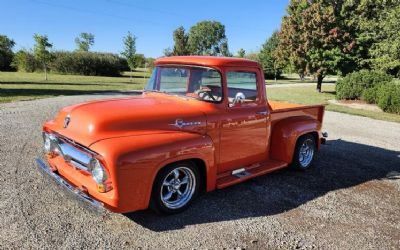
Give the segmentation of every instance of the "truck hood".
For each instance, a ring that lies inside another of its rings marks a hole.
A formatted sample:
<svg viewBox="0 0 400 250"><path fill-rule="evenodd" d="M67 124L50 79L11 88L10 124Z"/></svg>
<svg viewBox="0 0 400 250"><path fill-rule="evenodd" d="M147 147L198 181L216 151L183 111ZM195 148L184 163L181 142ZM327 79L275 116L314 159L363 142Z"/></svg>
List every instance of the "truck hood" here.
<svg viewBox="0 0 400 250"><path fill-rule="evenodd" d="M206 115L202 112L198 101L176 96L172 96L160 93L144 93L141 95L126 98L110 99L84 103L63 108L53 121L46 122L45 127L77 142L87 147L100 140L117 137L170 132L183 131L204 134L206 133Z"/></svg>

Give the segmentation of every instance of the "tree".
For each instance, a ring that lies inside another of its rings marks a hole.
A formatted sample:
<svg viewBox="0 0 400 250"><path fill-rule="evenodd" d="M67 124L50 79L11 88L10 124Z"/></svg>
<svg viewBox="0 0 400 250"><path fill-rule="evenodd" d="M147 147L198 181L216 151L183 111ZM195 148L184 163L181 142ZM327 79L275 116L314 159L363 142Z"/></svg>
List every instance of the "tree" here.
<svg viewBox="0 0 400 250"><path fill-rule="evenodd" d="M145 56L142 54L135 54L134 58L136 66L137 67L144 67L145 65L146 59L145 61Z"/></svg>
<svg viewBox="0 0 400 250"><path fill-rule="evenodd" d="M258 57L259 57L259 61L261 64L263 68L265 77L268 78L274 78L276 81L277 77L281 74L281 71L284 65L277 59L277 54L276 50L279 44L279 39L278 32L274 32L271 36L271 37L267 39L265 43L263 44Z"/></svg>
<svg viewBox="0 0 400 250"><path fill-rule="evenodd" d="M248 52L245 56L245 58L251 60L260 62L259 61L259 53L253 52L249 53Z"/></svg>
<svg viewBox="0 0 400 250"><path fill-rule="evenodd" d="M321 92L322 81L327 74L335 74L345 70L342 66L346 64L342 62L349 60L349 51L352 49L350 36L341 26L336 14L336 5L324 5L324 1L295 0L291 0L288 9L288 15L283 18L281 30L279 34L279 42L277 56L281 58L288 57L290 61L296 68L300 74L310 74L317 78L317 91Z"/></svg>
<svg viewBox="0 0 400 250"><path fill-rule="evenodd" d="M155 59L150 57L146 57L148 58L145 58L145 65L149 72L151 72L154 68L155 66L154 61L155 63Z"/></svg>
<svg viewBox="0 0 400 250"><path fill-rule="evenodd" d="M11 63L13 59L13 53L12 49L15 45L15 42L11 39L4 35L0 35L0 71L9 70L11 69Z"/></svg>
<svg viewBox="0 0 400 250"><path fill-rule="evenodd" d="M279 34L279 44L275 54L280 64L289 64L293 65L299 75L301 80L303 80L306 73L306 61L304 48L302 47L301 34L302 34L301 27L302 22L301 17L303 11L307 8L307 4L303 1L290 1L287 11L288 15L283 17L281 27Z"/></svg>
<svg viewBox="0 0 400 250"><path fill-rule="evenodd" d="M173 56L173 50L169 47L163 50L163 52L164 56L168 57L169 56Z"/></svg>
<svg viewBox="0 0 400 250"><path fill-rule="evenodd" d="M347 69L353 70L370 69L373 67L373 63L371 49L374 45L376 43L384 39L383 32L381 24L386 20L387 11L396 9L396 7L400 5L398 0L341 0L337 5L336 9L339 9L337 17L338 16L339 23L343 29L347 31L351 39L351 43L349 46L349 56L347 64Z"/></svg>
<svg viewBox="0 0 400 250"><path fill-rule="evenodd" d="M242 48L240 48L237 53L237 57L242 58L244 58L246 54L246 51Z"/></svg>
<svg viewBox="0 0 400 250"><path fill-rule="evenodd" d="M136 60L136 37L131 34L131 32L128 32L127 36L123 38L124 48L123 52L121 52L121 55L126 59L131 72L137 67ZM132 73L131 76L132 78Z"/></svg>
<svg viewBox="0 0 400 250"><path fill-rule="evenodd" d="M191 27L188 37L188 47L191 54L197 55L230 56L228 45L225 33L225 26L219 22L215 21L202 21Z"/></svg>
<svg viewBox="0 0 400 250"><path fill-rule="evenodd" d="M228 43L226 39L222 41L220 47L220 55L228 57L232 57L233 56L232 52L231 54L228 47Z"/></svg>
<svg viewBox="0 0 400 250"><path fill-rule="evenodd" d="M393 8L385 8L380 14L381 18L377 24L376 34L377 40L371 47L369 51L372 57L371 62L373 68L384 71L393 75L400 77L400 5Z"/></svg>
<svg viewBox="0 0 400 250"><path fill-rule="evenodd" d="M47 74L48 63L51 61L52 57L51 52L47 49L52 48L52 44L48 42L48 37L45 35L34 34L35 45L34 46L34 54L35 58L38 62L42 64L44 72L45 72L45 80L47 80L48 79Z"/></svg>
<svg viewBox="0 0 400 250"><path fill-rule="evenodd" d="M78 35L80 36L75 38L75 42L77 46L77 50L79 51L83 51L87 52L94 43L94 35L90 33L83 32Z"/></svg>
<svg viewBox="0 0 400 250"><path fill-rule="evenodd" d="M188 36L185 32L185 30L183 26L178 27L173 33L174 46L171 54L172 55L178 56L189 55L190 53L188 46Z"/></svg>

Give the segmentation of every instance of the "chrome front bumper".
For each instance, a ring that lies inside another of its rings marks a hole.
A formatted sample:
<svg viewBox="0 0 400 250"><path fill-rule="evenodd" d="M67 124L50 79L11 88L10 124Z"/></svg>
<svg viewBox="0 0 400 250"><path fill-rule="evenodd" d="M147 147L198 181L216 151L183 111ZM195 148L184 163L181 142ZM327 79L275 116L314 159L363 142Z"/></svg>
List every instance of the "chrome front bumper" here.
<svg viewBox="0 0 400 250"><path fill-rule="evenodd" d="M79 201L84 205L89 205L84 207L88 208L90 210L97 212L104 212L104 208L103 203L100 202L90 197L86 194L69 183L59 175L55 172L52 171L45 162L41 159L37 158L36 162L41 173L46 177L53 180L58 185L62 187L66 192L68 194Z"/></svg>

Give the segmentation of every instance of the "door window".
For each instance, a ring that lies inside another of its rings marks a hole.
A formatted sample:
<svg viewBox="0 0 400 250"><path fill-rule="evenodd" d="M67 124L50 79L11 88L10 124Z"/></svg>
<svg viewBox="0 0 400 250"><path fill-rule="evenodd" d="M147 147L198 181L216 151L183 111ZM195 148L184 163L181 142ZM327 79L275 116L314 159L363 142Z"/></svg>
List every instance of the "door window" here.
<svg viewBox="0 0 400 250"><path fill-rule="evenodd" d="M255 72L250 72L232 71L227 73L227 82L228 94L229 104L233 104L236 96L240 95L244 98L243 103L256 102L258 96L257 87L257 76Z"/></svg>

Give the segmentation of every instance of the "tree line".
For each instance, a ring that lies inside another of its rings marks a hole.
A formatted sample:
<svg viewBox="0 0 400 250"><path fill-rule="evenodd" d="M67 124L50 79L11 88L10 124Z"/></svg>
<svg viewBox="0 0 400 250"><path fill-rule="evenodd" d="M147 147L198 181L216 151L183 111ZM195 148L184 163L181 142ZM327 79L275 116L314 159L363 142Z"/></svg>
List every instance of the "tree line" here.
<svg viewBox="0 0 400 250"><path fill-rule="evenodd" d="M136 38L132 33L128 32L127 36L123 37L123 50L120 54L93 52L89 51L95 42L95 35L84 32L75 38L76 47L76 51L52 51L53 45L49 40L47 35L34 34L33 38L35 42L32 50L21 49L15 53L12 50L16 43L5 35L0 35L0 71L4 71L17 70L31 72L39 70L45 72L45 78L47 81L47 73L49 69L55 72L69 74L95 75L114 76L119 75L121 71L131 70L148 65L152 66L154 58L145 58L144 55L136 52Z"/></svg>
<svg viewBox="0 0 400 250"><path fill-rule="evenodd" d="M342 77L336 85L336 99L355 99L377 104L385 111L395 113L400 113L400 84L392 78L400 76L400 0L290 0L286 14L282 20L281 27L269 37L258 52L246 54L245 49L239 49L235 56L255 60L261 63L266 78L278 78L282 73L296 72L302 80L306 76L313 76L317 81L317 91L321 92L323 79L329 74L337 75ZM191 27L187 33L182 26L172 32L174 46L165 50L165 55L198 55L233 56L229 51L224 25L215 21L202 21Z"/></svg>
<svg viewBox="0 0 400 250"><path fill-rule="evenodd" d="M321 92L321 85L325 76L329 74L344 76L350 73L364 69L369 70L379 70L396 77L400 77L400 0L290 0L286 14L282 20L281 27L269 37L258 52L246 54L245 49L240 49L235 56L248 58L258 61L262 64L266 78L278 78L282 72L296 72L302 80L306 76L313 76L317 81L317 90ZM164 51L165 56L176 55L199 55L232 56L228 48L228 41L225 35L225 26L215 21L202 21L191 27L188 32L182 26L173 31L172 35L174 43L173 48L169 48Z"/></svg>
<svg viewBox="0 0 400 250"><path fill-rule="evenodd" d="M258 52L248 53L242 48L234 55L229 51L228 40L225 34L225 26L218 21L201 21L186 30L182 25L172 32L173 47L165 49L164 54L168 56L175 55L203 55L244 57L261 62L266 78L278 78L282 73L296 72L302 80L305 76L313 76L317 81L317 90L321 91L322 81L326 75L331 74L343 76L363 69L370 70L378 70L397 77L400 75L400 0L290 0L286 14L282 20L281 27L269 37ZM136 37L130 33L123 39L124 51L116 57L121 57L127 69L133 69L143 64L144 56L136 53ZM12 66L14 41L4 36L0 36L0 70L9 70ZM82 33L75 40L77 47L76 52L88 52L95 41L94 35L89 33ZM39 60L44 65L53 58L38 56L40 51L44 52L52 47L50 43L33 55L33 59ZM42 42L49 41L45 35L41 37Z"/></svg>

